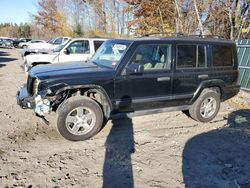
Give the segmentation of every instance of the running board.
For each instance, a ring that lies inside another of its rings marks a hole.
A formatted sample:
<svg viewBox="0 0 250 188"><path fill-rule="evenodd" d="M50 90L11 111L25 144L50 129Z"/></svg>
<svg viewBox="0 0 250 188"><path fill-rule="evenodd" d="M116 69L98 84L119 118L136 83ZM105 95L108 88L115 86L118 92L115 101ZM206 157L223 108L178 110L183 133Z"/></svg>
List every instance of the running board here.
<svg viewBox="0 0 250 188"><path fill-rule="evenodd" d="M113 119L125 117L131 117L147 115L154 114L162 113L167 112L180 111L187 110L192 106L188 105L184 105L184 106L171 107L165 108L154 109L146 110L137 111L133 112L129 112L127 113L123 112L119 113L111 114L110 119Z"/></svg>

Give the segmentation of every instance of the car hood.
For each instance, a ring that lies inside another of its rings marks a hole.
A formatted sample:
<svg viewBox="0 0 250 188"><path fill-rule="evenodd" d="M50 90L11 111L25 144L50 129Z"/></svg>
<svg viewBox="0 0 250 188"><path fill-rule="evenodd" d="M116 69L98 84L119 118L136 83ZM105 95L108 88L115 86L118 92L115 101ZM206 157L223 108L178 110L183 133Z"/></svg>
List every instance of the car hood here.
<svg viewBox="0 0 250 188"><path fill-rule="evenodd" d="M97 77L103 73L109 73L114 72L114 70L109 68L101 67L98 66L90 62L87 63L83 62L68 62L64 63L61 63L45 65L37 66L32 68L29 73L32 77L36 77L42 80L45 79L56 79L60 78L65 79L69 78L86 77Z"/></svg>
<svg viewBox="0 0 250 188"><path fill-rule="evenodd" d="M32 64L34 62L48 62L52 63L58 55L58 53L53 53L51 54L34 54L26 56L26 60L28 64Z"/></svg>

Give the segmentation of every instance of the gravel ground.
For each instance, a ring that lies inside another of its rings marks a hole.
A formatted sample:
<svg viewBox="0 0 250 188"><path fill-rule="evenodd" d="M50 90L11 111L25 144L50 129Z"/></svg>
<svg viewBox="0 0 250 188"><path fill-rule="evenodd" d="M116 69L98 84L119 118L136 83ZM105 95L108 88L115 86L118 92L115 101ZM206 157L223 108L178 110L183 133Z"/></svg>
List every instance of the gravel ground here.
<svg viewBox="0 0 250 188"><path fill-rule="evenodd" d="M22 110L17 106L15 96L17 91L22 84L26 82L26 76L20 68L22 61L17 50L13 49L0 49L0 154L0 187L91 187L111 187L165 187L173 188L177 187L198 188L250 188L250 180L250 94L242 91L238 96L228 102L222 104L221 109L217 117L210 123L199 123L189 118L181 112L166 113L130 118L117 119L109 122L100 133L90 140L79 142L71 142L64 139L58 134L55 125L55 114L49 115L50 126L46 125L36 118L31 110Z"/></svg>

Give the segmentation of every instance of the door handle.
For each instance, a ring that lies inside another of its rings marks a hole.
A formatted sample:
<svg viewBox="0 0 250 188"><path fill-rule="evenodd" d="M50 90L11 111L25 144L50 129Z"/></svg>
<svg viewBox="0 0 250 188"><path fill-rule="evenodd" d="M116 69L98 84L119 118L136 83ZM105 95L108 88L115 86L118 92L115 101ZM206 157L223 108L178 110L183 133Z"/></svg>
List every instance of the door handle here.
<svg viewBox="0 0 250 188"><path fill-rule="evenodd" d="M199 75L198 78L203 79L210 77L206 74L202 74L204 75Z"/></svg>
<svg viewBox="0 0 250 188"><path fill-rule="evenodd" d="M157 79L158 82L166 81L170 81L170 77L160 77L158 78Z"/></svg>

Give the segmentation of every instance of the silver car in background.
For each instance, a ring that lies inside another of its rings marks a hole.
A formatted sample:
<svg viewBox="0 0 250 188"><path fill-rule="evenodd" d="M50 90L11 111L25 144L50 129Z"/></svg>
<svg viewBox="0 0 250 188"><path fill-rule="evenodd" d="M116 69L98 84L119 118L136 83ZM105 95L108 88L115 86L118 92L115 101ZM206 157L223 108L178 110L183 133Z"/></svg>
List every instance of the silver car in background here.
<svg viewBox="0 0 250 188"><path fill-rule="evenodd" d="M0 38L0 47L9 48L13 48L13 40L9 38Z"/></svg>

